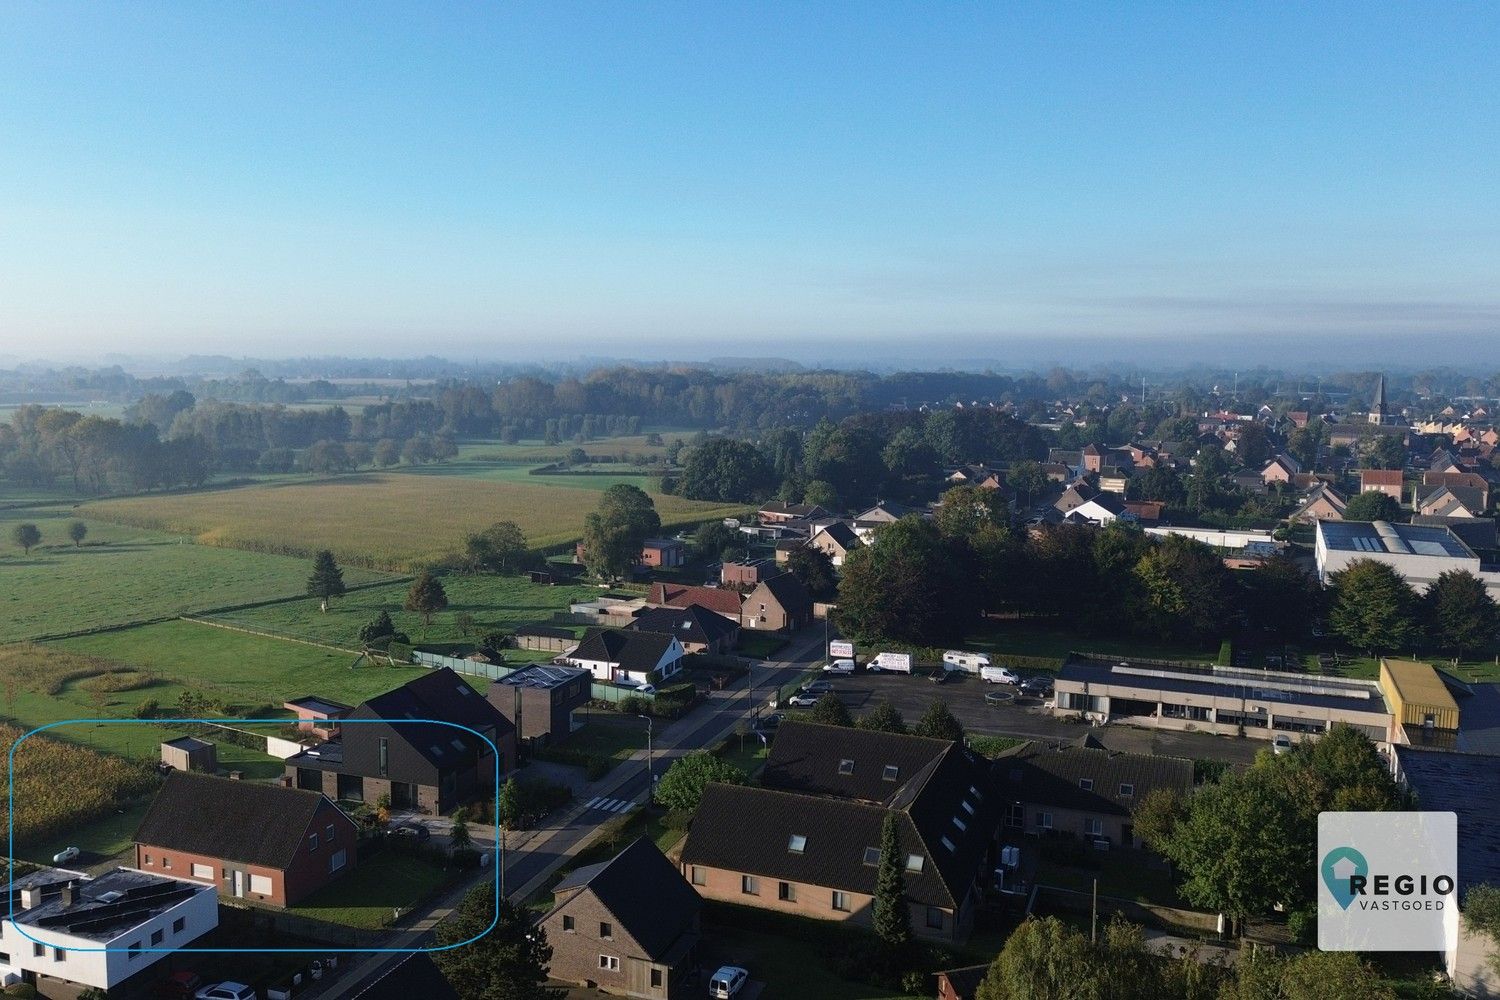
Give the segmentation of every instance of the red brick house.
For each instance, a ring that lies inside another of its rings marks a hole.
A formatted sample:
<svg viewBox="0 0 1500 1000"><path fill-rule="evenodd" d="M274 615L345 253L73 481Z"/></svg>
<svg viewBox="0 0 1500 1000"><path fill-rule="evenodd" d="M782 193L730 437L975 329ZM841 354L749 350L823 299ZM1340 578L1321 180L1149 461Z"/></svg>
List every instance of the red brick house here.
<svg viewBox="0 0 1500 1000"><path fill-rule="evenodd" d="M696 603L740 623L742 595L733 589L682 585L658 582L652 584L646 598L647 605L685 608Z"/></svg>
<svg viewBox="0 0 1500 1000"><path fill-rule="evenodd" d="M357 861L357 827L334 803L321 793L256 782L249 782L179 771L170 774L147 812L135 836L135 865L138 869L214 885L220 894L282 907L295 903L353 868Z"/></svg>
<svg viewBox="0 0 1500 1000"><path fill-rule="evenodd" d="M1360 475L1361 492L1376 491L1384 493L1400 503L1403 499L1404 487L1404 477L1401 470L1361 469Z"/></svg>

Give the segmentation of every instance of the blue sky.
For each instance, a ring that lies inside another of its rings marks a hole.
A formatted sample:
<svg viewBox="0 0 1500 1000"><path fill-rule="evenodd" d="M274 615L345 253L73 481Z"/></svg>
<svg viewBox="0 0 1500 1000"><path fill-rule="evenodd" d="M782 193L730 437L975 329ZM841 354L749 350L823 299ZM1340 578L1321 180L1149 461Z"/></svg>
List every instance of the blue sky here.
<svg viewBox="0 0 1500 1000"><path fill-rule="evenodd" d="M1500 14L1495 5L795 4L35 4L7 5L0 42L0 355L144 352L439 354L462 357L880 352L1004 357L1011 341L1163 340L1199 345L1235 338L1494 337L1500 321Z"/></svg>

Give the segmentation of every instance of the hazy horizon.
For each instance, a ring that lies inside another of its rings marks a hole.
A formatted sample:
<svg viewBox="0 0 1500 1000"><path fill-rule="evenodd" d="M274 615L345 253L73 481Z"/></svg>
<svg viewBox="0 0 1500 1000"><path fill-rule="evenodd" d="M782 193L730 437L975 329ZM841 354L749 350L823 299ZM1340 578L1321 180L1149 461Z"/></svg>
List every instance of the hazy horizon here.
<svg viewBox="0 0 1500 1000"><path fill-rule="evenodd" d="M993 360L997 364L1348 362L1465 364L1500 332L1500 9L1481 6L1375 7L852 6L536 5L435 10L375 3L354 19L318 6L15 6L0 26L1 148L0 357L78 360L121 354L362 355L538 360L589 355L672 359L781 355L808 363Z"/></svg>

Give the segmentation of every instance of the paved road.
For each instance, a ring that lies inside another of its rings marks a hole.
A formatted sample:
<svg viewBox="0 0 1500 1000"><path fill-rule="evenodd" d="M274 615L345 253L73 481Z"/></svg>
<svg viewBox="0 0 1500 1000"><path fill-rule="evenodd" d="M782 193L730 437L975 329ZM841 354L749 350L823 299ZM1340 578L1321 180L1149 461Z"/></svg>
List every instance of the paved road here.
<svg viewBox="0 0 1500 1000"><path fill-rule="evenodd" d="M592 843L601 826L645 799L648 782L646 755L644 749L599 781L587 786L568 809L550 819L544 828L507 836L504 867L504 890L508 898L520 900L540 889L557 869ZM825 633L822 624L796 634L776 660L754 667L749 680L754 686L714 692L689 714L653 732L651 770L660 775L679 755L713 746L733 733L738 725L764 710L774 688L791 682L823 660ZM363 1000L382 1000L377 979L402 959L403 955L354 955L351 967L335 982L308 996L308 1000L328 1000L359 995L369 985ZM393 933L387 947L410 949L429 945L433 927L453 910L466 891L489 875L483 871L408 918L408 927ZM470 830L478 848L493 847L496 829L475 825Z"/></svg>

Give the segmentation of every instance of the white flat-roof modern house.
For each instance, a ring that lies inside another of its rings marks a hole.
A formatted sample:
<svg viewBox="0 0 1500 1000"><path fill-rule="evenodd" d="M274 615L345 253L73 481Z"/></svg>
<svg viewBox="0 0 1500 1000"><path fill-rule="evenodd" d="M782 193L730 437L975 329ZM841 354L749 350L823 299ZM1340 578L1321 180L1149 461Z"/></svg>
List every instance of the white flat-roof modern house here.
<svg viewBox="0 0 1500 1000"><path fill-rule="evenodd" d="M1422 590L1442 573L1453 570L1467 570L1483 580L1492 596L1500 600L1500 569L1482 567L1480 557L1447 526L1408 524L1381 521L1367 522L1320 520L1316 522L1315 555L1319 579L1326 586L1331 575L1359 559L1370 559L1387 565L1399 573L1416 589Z"/></svg>

